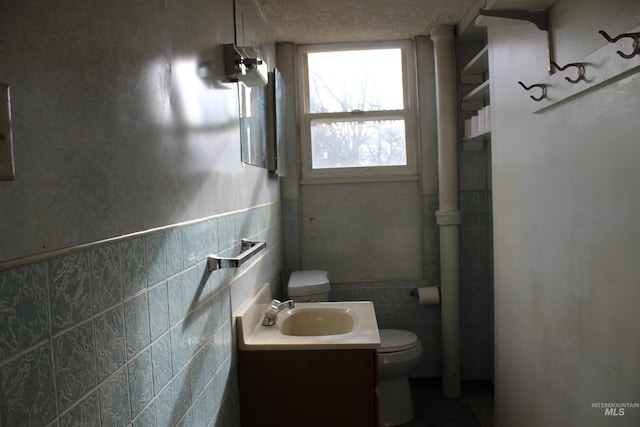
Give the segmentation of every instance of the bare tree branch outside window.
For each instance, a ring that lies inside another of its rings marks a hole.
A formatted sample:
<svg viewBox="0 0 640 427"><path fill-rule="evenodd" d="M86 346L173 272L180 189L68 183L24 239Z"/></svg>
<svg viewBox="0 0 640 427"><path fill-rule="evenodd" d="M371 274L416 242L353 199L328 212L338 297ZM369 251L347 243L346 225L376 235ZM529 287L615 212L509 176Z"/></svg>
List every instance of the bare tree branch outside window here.
<svg viewBox="0 0 640 427"><path fill-rule="evenodd" d="M309 85L310 113L323 116L311 119L311 133L313 168L334 168L407 165L405 124L400 111L404 108L401 51L396 48L353 51L309 53ZM367 112L381 112L383 117L373 119L367 116Z"/></svg>

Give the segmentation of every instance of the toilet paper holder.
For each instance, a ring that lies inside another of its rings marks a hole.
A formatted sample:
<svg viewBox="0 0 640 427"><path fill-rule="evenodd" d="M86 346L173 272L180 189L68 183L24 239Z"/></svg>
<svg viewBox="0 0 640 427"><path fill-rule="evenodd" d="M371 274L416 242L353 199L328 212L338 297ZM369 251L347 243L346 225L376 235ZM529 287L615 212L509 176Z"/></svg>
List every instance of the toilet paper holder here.
<svg viewBox="0 0 640 427"><path fill-rule="evenodd" d="M409 292L411 297L415 297L419 300L419 304L423 304L430 305L439 304L441 299L441 291L440 286L428 286L430 287L416 288L410 288ZM435 293L431 290L435 289Z"/></svg>

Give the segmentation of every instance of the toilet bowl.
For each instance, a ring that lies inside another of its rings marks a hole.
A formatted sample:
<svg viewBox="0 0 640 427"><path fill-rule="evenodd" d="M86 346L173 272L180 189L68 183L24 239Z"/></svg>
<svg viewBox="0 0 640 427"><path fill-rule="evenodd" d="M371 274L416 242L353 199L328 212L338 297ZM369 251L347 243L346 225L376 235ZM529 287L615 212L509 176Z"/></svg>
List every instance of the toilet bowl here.
<svg viewBox="0 0 640 427"><path fill-rule="evenodd" d="M414 417L414 413L412 397L408 379L408 374L418 363L423 352L422 345L416 334L409 331L393 329L379 329L381 346L378 350L378 365L379 381L378 388L380 411L380 425L385 426L396 426L410 422Z"/></svg>

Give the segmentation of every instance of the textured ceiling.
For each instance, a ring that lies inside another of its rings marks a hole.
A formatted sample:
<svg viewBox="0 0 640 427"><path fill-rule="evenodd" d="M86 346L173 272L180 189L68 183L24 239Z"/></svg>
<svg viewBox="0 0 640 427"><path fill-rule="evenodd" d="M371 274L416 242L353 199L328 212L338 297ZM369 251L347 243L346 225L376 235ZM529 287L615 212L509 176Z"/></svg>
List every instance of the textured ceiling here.
<svg viewBox="0 0 640 427"><path fill-rule="evenodd" d="M475 0L258 0L275 40L293 42L300 44L351 41L406 39L419 35L426 35L432 27L439 25L457 24Z"/></svg>

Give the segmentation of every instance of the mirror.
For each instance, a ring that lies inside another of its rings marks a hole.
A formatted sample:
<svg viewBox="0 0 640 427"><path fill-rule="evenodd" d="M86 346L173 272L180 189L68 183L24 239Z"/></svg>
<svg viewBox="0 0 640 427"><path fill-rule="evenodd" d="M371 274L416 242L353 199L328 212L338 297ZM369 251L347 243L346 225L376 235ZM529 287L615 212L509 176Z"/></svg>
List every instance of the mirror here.
<svg viewBox="0 0 640 427"><path fill-rule="evenodd" d="M268 72L268 81L265 86L249 87L241 83L238 84L240 111L241 156L244 163L268 169L280 176L286 176L284 149L285 107L285 90L284 79L276 68L273 72Z"/></svg>
<svg viewBox="0 0 640 427"><path fill-rule="evenodd" d="M285 138L284 138L286 126L286 95L284 79L278 69L275 68L272 79L270 75L270 80L274 84L267 87L273 89L270 98L273 102L272 117L274 129L269 134L273 139L273 143L268 143L268 147L271 149L269 158L271 162L269 169L274 171L277 175L282 177L287 175L285 157Z"/></svg>
<svg viewBox="0 0 640 427"><path fill-rule="evenodd" d="M267 168L267 119L266 86L248 87L241 83L238 83L238 90L240 113L241 160L245 163L260 167Z"/></svg>

